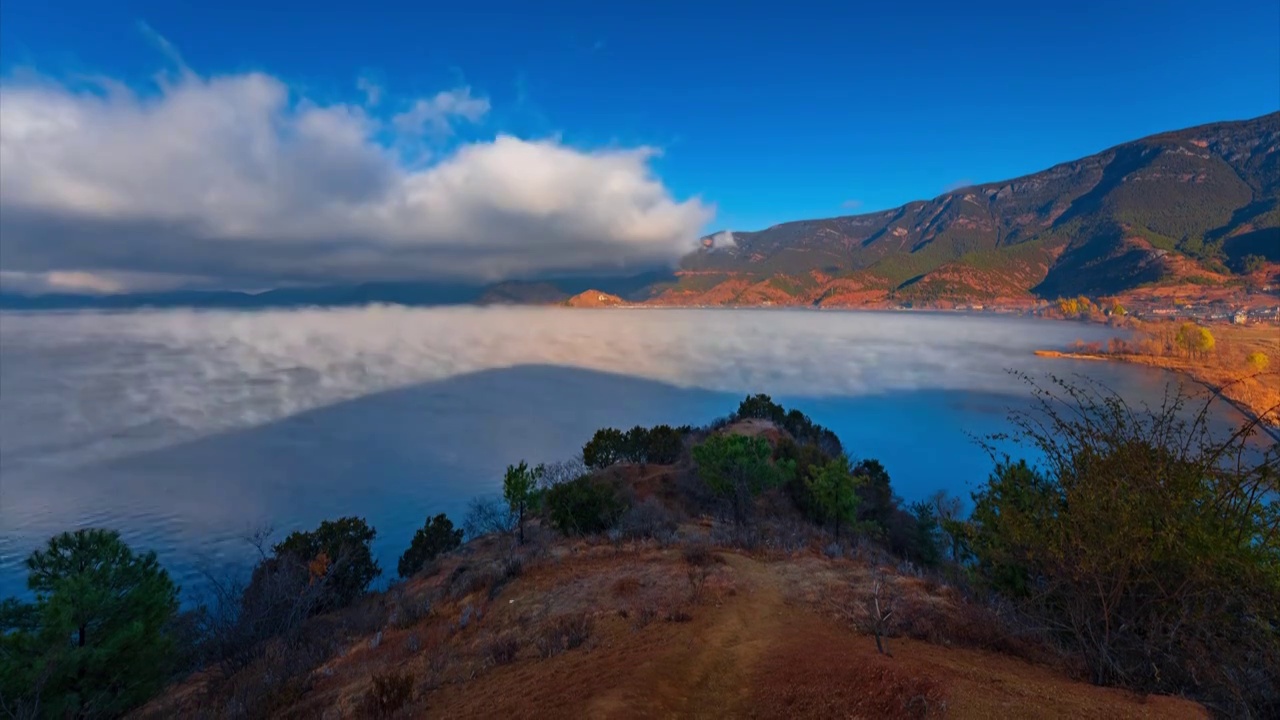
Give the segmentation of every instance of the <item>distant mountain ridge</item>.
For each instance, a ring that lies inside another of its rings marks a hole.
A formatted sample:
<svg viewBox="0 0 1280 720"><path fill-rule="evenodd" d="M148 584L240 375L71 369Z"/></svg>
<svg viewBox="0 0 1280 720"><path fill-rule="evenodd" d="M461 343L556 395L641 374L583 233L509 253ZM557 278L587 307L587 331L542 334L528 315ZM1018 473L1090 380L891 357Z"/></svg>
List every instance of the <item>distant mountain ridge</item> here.
<svg viewBox="0 0 1280 720"><path fill-rule="evenodd" d="M801 297L818 304L856 304L874 301L1025 300L1081 294L1094 295L1123 293L1143 285L1201 275L1208 283L1241 270L1248 255L1280 263L1280 111L1251 120L1215 123L1147 137L1019 178L961 188L928 201L916 201L891 210L851 216L784 223L758 232L733 232L734 248L704 247L681 264L680 281L664 292L668 301L720 295L726 302L747 304Z"/></svg>
<svg viewBox="0 0 1280 720"><path fill-rule="evenodd" d="M589 289L621 297L628 302L673 305L929 306L978 302L1018 306L1063 296L1140 294L1153 287L1183 284L1232 296L1242 287L1263 286L1280 271L1280 111L1249 120L1216 123L1154 135L1015 179L975 185L876 213L783 223L757 232L734 232L732 246L718 246L720 233L703 238L702 247L684 258L675 272L652 272L629 277L515 280L490 285L428 282L392 282L309 288L284 288L261 293L187 291L97 296L72 294L29 296L0 293L0 308L43 309L173 307L251 308L388 303L411 305L488 304L558 304Z"/></svg>
<svg viewBox="0 0 1280 720"><path fill-rule="evenodd" d="M262 309L319 306L345 307L380 303L411 306L490 305L515 304L522 305L559 304L578 294L594 289L618 295L632 295L659 282L669 282L675 277L670 271L620 277L559 278L533 281L507 281L491 285L435 282L386 282L277 289L255 293L236 291L176 291L98 295L63 293L36 295L0 293L0 309L23 310L52 310L95 309L114 310L182 307L220 309Z"/></svg>

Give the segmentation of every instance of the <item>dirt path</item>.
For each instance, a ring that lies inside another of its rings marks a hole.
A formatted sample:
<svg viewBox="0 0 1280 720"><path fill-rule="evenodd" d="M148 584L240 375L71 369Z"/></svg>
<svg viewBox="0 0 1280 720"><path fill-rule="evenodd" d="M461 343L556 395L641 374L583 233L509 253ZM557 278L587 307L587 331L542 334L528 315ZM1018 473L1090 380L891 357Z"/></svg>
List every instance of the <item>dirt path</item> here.
<svg viewBox="0 0 1280 720"><path fill-rule="evenodd" d="M755 664L782 635L785 606L777 576L757 561L741 555L722 553L726 563L733 573L737 593L726 598L720 608L696 605L691 609L696 618L690 632L661 656L637 669L626 686L593 698L587 716L595 718L650 717L713 718L744 716L751 688L749 683ZM697 614L708 617L706 624L697 623Z"/></svg>

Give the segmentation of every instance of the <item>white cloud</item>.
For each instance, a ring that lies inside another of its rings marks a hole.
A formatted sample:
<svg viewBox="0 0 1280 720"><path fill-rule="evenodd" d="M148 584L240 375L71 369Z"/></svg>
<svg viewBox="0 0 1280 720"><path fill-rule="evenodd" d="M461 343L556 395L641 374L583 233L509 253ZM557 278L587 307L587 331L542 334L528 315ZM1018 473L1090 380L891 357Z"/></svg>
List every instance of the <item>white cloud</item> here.
<svg viewBox="0 0 1280 720"><path fill-rule="evenodd" d="M472 97L470 87L462 87L437 93L434 97L417 99L409 109L392 117L392 124L400 133L410 136L419 136L427 134L443 137L452 134L454 130L454 123L463 120L476 123L490 111L490 104L487 98Z"/></svg>
<svg viewBox="0 0 1280 720"><path fill-rule="evenodd" d="M47 281L52 288L73 291L85 291L97 293L110 293L119 292L123 286L118 282L108 277L92 273L77 271L56 271L48 274Z"/></svg>
<svg viewBox="0 0 1280 720"><path fill-rule="evenodd" d="M0 270L0 291L30 294L68 292L74 293L107 294L119 292L124 290L139 291L166 290L180 287L195 288L218 288L217 279L149 272L145 273L114 271L89 272L78 270L62 270L46 272L33 272Z"/></svg>
<svg viewBox="0 0 1280 720"><path fill-rule="evenodd" d="M554 140L527 140L505 135L459 147L429 167L405 166L395 148L404 134L441 133L457 122L483 118L490 104L464 87L412 102L409 110L387 120L360 106L321 103L299 96L277 78L259 73L205 77L186 71L143 94L120 87L92 92L46 80L0 81L0 269L12 272L146 273L223 278L229 284L463 277L488 280L563 270L638 268L671 262L690 249L713 210L696 198L678 202L651 170L652 148L582 150Z"/></svg>
<svg viewBox="0 0 1280 720"><path fill-rule="evenodd" d="M710 235L711 247L722 248L737 248L736 240L732 231L728 230L724 230Z"/></svg>

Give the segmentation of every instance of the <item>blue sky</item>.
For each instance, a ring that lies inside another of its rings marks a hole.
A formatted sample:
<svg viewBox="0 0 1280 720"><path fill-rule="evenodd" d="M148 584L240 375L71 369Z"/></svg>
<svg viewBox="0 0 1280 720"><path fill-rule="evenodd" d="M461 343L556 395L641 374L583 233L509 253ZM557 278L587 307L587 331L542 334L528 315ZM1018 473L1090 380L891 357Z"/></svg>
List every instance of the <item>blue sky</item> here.
<svg viewBox="0 0 1280 720"><path fill-rule="evenodd" d="M491 2L452 3L76 2L5 0L0 21L0 66L10 85L32 75L70 87L86 78L109 78L147 95L156 74L174 66L174 52L191 71L205 78L259 72L280 80L294 97L322 105L369 100L356 83L378 88L377 112L389 113L449 88L465 88L489 104L481 118L452 124L446 138L407 162L430 162L469 142L490 140L499 132L589 150L646 146L662 150L649 166L677 202L698 196L710 209L701 217L702 229L750 230L789 220L888 208L968 182L992 181L1034 171L1151 133L1212 121L1253 117L1280 109L1280 3L1221 0L1212 4L1181 2L978 3L922 2L857 7L852 3L649 2L636 4Z"/></svg>

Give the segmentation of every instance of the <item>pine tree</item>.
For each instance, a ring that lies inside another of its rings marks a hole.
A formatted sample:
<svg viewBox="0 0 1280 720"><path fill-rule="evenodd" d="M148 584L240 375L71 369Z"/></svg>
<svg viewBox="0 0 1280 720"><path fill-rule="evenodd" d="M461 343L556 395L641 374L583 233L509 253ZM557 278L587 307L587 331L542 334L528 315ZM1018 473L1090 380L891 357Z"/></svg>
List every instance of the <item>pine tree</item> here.
<svg viewBox="0 0 1280 720"><path fill-rule="evenodd" d="M55 536L26 560L29 588L35 593L35 602L28 604L11 599L0 605L0 694L39 717L116 717L147 700L164 684L171 669L174 646L168 629L178 610L178 590L152 553L135 554L114 530L84 529Z"/></svg>

